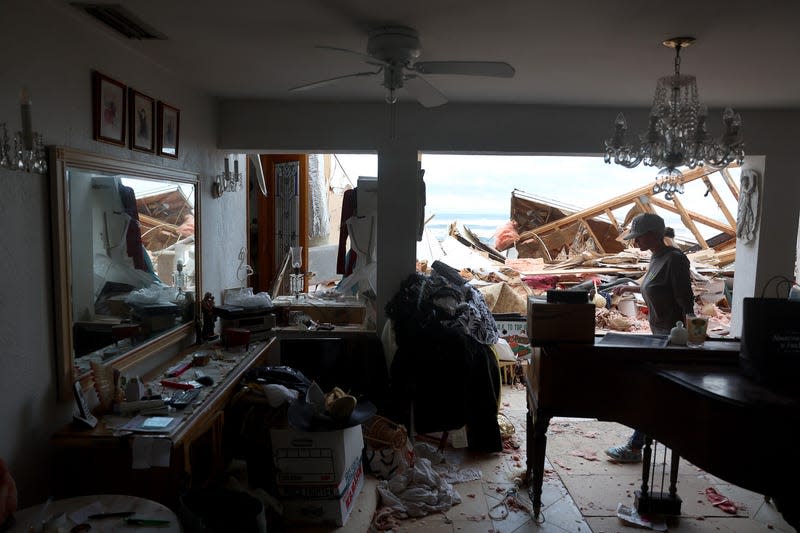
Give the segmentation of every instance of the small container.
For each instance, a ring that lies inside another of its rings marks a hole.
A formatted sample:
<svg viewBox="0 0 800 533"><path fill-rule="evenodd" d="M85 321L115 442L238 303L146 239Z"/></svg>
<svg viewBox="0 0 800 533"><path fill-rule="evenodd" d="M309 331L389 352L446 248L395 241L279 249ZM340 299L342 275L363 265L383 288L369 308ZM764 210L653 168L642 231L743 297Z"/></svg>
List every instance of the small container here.
<svg viewBox="0 0 800 533"><path fill-rule="evenodd" d="M677 321L675 327L671 329L669 336L669 343L675 345L686 345L688 340L688 332L681 321Z"/></svg>
<svg viewBox="0 0 800 533"><path fill-rule="evenodd" d="M206 352L198 352L193 354L192 360L193 366L201 367L207 365L210 361L211 357L210 353Z"/></svg>
<svg viewBox="0 0 800 533"><path fill-rule="evenodd" d="M708 321L706 317L690 315L686 315L686 321L688 337L687 338L687 346L695 348L699 348L703 346L706 337Z"/></svg>
<svg viewBox="0 0 800 533"><path fill-rule="evenodd" d="M630 317L635 317L637 313L635 301L635 298L623 298L618 301L617 306L619 312L625 316Z"/></svg>

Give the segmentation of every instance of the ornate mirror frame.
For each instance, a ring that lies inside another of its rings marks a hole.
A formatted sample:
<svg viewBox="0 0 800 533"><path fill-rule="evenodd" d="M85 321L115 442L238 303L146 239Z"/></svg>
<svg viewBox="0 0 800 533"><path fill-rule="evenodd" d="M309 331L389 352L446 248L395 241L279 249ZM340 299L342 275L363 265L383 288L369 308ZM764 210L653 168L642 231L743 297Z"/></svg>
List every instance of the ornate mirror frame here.
<svg viewBox="0 0 800 533"><path fill-rule="evenodd" d="M73 310L73 246L71 240L71 223L70 172L98 172L107 177L131 178L137 180L154 180L176 185L176 190L181 185L191 185L193 189L194 243L194 292L191 298L178 291L178 299L183 298L182 316L174 318L176 325L159 328L151 328L148 336L132 338L127 346L102 363L123 371L168 347L194 335L194 317L199 316L199 299L196 294L202 295L201 282L200 185L198 175L190 172L125 160L117 159L63 147L50 147L53 264L54 262L54 299L59 399L71 399L73 382L90 377L90 372L81 372L76 364L74 325L76 321ZM95 257L91 257L92 269L96 272ZM174 284L174 280L161 280L166 285Z"/></svg>

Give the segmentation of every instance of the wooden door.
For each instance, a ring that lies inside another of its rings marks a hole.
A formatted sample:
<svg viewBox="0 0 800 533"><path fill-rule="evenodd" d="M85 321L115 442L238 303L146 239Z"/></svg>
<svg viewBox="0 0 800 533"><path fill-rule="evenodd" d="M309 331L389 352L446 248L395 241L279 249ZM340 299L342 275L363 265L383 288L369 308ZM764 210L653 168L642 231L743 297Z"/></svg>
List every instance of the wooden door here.
<svg viewBox="0 0 800 533"><path fill-rule="evenodd" d="M262 154L260 156L268 191L268 197L259 194L256 206L250 206L250 213L257 213L257 222L251 230L250 264L254 267L254 274L250 279L255 292L267 292L274 298L273 287L288 249L279 251L277 247L286 248L281 243L291 242L303 247L302 269L307 268L308 260L307 252L308 242L307 220L308 216L308 156L304 154ZM287 187L287 176L296 169L296 180L295 185ZM286 205L296 199L296 212L287 213ZM281 285L287 293L288 277Z"/></svg>

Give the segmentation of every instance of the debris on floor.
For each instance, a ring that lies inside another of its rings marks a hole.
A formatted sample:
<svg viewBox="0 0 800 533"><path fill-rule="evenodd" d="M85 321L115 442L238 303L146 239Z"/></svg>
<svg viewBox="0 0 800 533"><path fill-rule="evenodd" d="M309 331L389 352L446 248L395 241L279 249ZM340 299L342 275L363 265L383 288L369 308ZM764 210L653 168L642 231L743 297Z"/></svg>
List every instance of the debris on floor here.
<svg viewBox="0 0 800 533"><path fill-rule="evenodd" d="M704 492L712 505L729 514L737 514L738 507L726 497L722 495L713 487L707 487Z"/></svg>
<svg viewBox="0 0 800 533"><path fill-rule="evenodd" d="M578 450L573 450L569 453L574 456L583 458L589 461L597 461L598 459L596 451Z"/></svg>
<svg viewBox="0 0 800 533"><path fill-rule="evenodd" d="M619 503L617 509L617 515L622 521L657 531L667 531L667 527L666 523L662 517L647 517L640 515L636 509Z"/></svg>

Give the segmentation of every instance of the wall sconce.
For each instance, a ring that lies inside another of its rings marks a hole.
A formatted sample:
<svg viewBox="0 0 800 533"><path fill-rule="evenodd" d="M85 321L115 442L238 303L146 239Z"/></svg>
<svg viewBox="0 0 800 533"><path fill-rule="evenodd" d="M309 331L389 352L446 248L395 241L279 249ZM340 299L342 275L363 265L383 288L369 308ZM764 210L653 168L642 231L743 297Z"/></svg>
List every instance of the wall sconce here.
<svg viewBox="0 0 800 533"><path fill-rule="evenodd" d="M224 192L236 192L242 188L243 178L242 173L239 172L238 159L234 159L234 167L233 172L230 171L229 164L229 158L224 158L224 169L223 173L216 176L212 190L212 194L216 199L222 196Z"/></svg>
<svg viewBox="0 0 800 533"><path fill-rule="evenodd" d="M47 158L44 147L42 135L33 131L31 123L31 100L27 88L23 88L20 101L22 129L13 136L13 142L9 137L6 123L0 123L0 129L2 136L0 140L0 167L9 169L42 174L46 174L48 169Z"/></svg>

